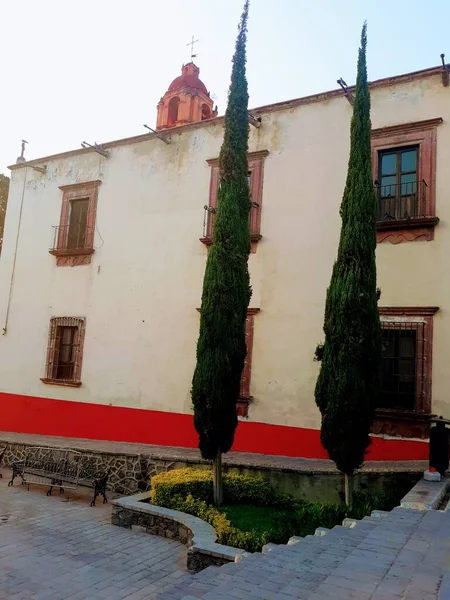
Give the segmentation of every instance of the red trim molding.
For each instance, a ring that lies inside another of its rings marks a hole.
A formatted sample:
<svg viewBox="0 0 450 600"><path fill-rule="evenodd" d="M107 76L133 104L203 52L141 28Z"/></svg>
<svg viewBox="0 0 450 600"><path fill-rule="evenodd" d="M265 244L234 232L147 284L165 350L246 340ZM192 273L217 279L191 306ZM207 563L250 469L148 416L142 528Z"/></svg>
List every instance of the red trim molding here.
<svg viewBox="0 0 450 600"><path fill-rule="evenodd" d="M64 192L76 192L78 197L78 192L81 188L85 189L97 188L101 184L101 180L90 180L92 181L71 184L60 186L58 188Z"/></svg>
<svg viewBox="0 0 450 600"><path fill-rule="evenodd" d="M4 393L0 393L0 428L5 431L78 438L129 442L195 448L198 444L198 437L194 427L192 415L77 402ZM321 443L319 430L241 421L238 426L233 447L235 451L320 459L329 458ZM395 440L373 437L366 460L426 460L428 456L428 444L420 441L399 439Z"/></svg>
<svg viewBox="0 0 450 600"><path fill-rule="evenodd" d="M87 256L91 255L95 252L94 248L82 248L76 249L58 248L56 249L49 250L50 254L57 257L70 257ZM59 263L58 266L62 266Z"/></svg>
<svg viewBox="0 0 450 600"><path fill-rule="evenodd" d="M248 153L248 158L249 162L253 160L258 160L266 158L269 154L270 150L264 149L266 150L262 150ZM215 158L207 159L206 162L211 166L218 166L219 164L219 157Z"/></svg>
<svg viewBox="0 0 450 600"><path fill-rule="evenodd" d="M394 316L433 316L440 308L436 306L426 306L422 307L412 306L407 307L379 307L379 315Z"/></svg>
<svg viewBox="0 0 450 600"><path fill-rule="evenodd" d="M82 383L81 381L65 381L46 378L39 378L41 379L39 380L48 385L53 385L67 387L79 387L83 384Z"/></svg>
<svg viewBox="0 0 450 600"><path fill-rule="evenodd" d="M383 138L387 136L393 136L408 133L419 130L426 130L433 129L444 122L442 116L437 118L400 124L374 129L372 129L371 134L372 139Z"/></svg>
<svg viewBox="0 0 450 600"><path fill-rule="evenodd" d="M262 239L262 235L260 234L251 234L250 236L250 240L252 244L252 253L254 253L254 249L253 245ZM213 242L213 241L212 237L203 237L198 239L206 246L211 246Z"/></svg>

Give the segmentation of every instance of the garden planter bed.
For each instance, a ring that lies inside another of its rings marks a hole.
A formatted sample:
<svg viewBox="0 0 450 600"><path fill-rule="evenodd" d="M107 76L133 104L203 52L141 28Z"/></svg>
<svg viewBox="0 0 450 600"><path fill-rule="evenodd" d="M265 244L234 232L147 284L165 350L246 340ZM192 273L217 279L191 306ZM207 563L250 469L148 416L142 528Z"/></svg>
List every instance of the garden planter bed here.
<svg viewBox="0 0 450 600"><path fill-rule="evenodd" d="M211 565L219 566L229 562L235 562L246 551L216 543L217 535L213 527L199 518L182 512L150 504L151 491L112 501L112 524L130 529L140 528L147 533L180 541L188 547L187 564L188 569L195 572L200 571Z"/></svg>

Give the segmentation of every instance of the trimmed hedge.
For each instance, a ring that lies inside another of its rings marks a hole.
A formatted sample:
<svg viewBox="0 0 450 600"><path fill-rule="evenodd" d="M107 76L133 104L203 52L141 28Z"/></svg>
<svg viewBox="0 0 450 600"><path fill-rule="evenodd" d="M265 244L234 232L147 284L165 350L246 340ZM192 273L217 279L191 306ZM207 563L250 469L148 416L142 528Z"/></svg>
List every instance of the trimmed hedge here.
<svg viewBox="0 0 450 600"><path fill-rule="evenodd" d="M196 516L213 526L217 534L217 542L232 547L244 549L250 552L256 552L261 550L262 546L269 541L269 532L264 532L261 534L251 531L243 531L232 526L225 513L221 512L213 506L207 504L205 501L193 498L190 494L184 499L179 495L174 497L170 503L170 508Z"/></svg>
<svg viewBox="0 0 450 600"><path fill-rule="evenodd" d="M290 496L278 495L264 478L228 473L223 474L224 492L224 505L247 505L271 507L292 512L289 516L274 522L269 531L245 531L233 526L225 513L213 507L212 470L184 468L157 475L151 478L153 504L181 511L199 517L213 526L217 533L217 541L222 544L244 549L250 552L260 551L263 545L269 542L278 543L286 543L291 536L313 534L317 526L331 528L338 524L346 517L361 519L376 509L389 510L398 504L396 497L365 492L355 492L353 507L347 507L343 504L339 505L295 499Z"/></svg>
<svg viewBox="0 0 450 600"><path fill-rule="evenodd" d="M151 481L152 493L152 504L168 507L174 496L180 496L185 499L190 494L194 498L203 500L208 504L213 504L212 470L185 468L170 471L152 477ZM223 473L224 504L252 504L262 506L271 506L276 504L279 499L278 495L263 477L254 477L231 473Z"/></svg>

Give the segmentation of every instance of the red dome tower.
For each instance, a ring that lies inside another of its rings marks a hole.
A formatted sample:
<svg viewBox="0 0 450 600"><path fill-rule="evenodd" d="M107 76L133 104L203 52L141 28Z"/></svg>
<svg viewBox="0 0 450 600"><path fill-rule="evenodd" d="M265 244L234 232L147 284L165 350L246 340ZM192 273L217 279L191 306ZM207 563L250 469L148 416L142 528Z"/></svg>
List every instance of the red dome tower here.
<svg viewBox="0 0 450 600"><path fill-rule="evenodd" d="M182 66L182 74L171 83L167 91L158 104L157 109L157 130L177 126L209 119L217 116L217 106L213 111L213 102L207 89L203 82L199 78L199 68L192 62Z"/></svg>

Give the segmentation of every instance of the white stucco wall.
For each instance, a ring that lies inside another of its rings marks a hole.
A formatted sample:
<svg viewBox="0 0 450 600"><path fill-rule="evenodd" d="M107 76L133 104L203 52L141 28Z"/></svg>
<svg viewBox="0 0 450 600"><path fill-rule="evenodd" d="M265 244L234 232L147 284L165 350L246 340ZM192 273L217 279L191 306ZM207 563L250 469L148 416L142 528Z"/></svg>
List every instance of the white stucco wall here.
<svg viewBox="0 0 450 600"><path fill-rule="evenodd" d="M22 194L23 206L6 334L0 337L0 387L3 392L185 413L190 412L190 386L194 365L202 281L207 252L201 241L204 205L208 201L210 169L205 160L218 156L222 139L222 124L214 123L173 132L170 146L154 139L112 147L107 160L92 151L48 160L46 175L25 167L13 171L0 270L0 329L5 324ZM340 97L263 114L262 128L250 130L249 151L270 150L265 163L261 231L263 237L250 261L253 290L252 305L261 309L255 318L251 393L256 398L250 409L250 420L318 429L321 420L312 395L319 367L312 359L316 344L323 339L322 326L325 294L337 248L340 228L339 207L345 181L349 147L350 104ZM450 401L445 396L450 384L446 353L450 330L450 282L446 270L450 249L450 206L447 202L450 156L450 88L443 88L439 76L372 90L372 123L374 128L439 117L445 121L438 126L436 211L440 221L433 242L381 244L377 250L378 276L383 306L441 306L435 318L433 370L433 412L450 414ZM55 258L48 253L52 225L59 225L62 193L57 186L100 179L94 253L91 266L57 267ZM43 385L49 318L66 315L87 317L81 388L71 388Z"/></svg>

